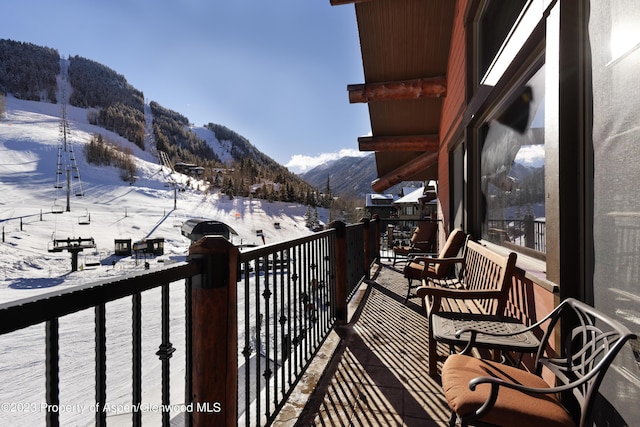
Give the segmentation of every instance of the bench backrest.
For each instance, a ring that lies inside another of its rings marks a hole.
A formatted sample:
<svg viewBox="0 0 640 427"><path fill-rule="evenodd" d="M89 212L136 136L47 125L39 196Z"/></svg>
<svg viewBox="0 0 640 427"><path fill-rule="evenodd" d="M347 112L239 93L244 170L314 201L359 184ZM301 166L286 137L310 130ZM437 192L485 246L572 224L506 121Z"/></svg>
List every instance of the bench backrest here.
<svg viewBox="0 0 640 427"><path fill-rule="evenodd" d="M471 291L482 290L490 290L499 291L503 293L502 297L498 299L489 299L481 301L480 304L485 313L502 315L506 305L509 289L511 283L516 261L516 254L512 252L507 255L499 254L479 243L469 240L465 248L464 261L463 280L466 288Z"/></svg>

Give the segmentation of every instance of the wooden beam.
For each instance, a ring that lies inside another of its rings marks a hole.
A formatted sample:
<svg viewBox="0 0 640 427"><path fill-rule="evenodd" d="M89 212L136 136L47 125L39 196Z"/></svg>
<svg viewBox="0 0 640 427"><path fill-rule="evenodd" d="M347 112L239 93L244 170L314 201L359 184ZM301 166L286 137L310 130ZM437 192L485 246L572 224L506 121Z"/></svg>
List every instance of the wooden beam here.
<svg viewBox="0 0 640 427"><path fill-rule="evenodd" d="M372 189L377 192L380 193L395 185L408 180L413 176L427 168L437 163L439 152L435 152L433 153L426 153L405 164L382 177L378 178L372 182Z"/></svg>
<svg viewBox="0 0 640 427"><path fill-rule="evenodd" d="M367 2L372 0L330 0L330 2L331 6L335 6L339 5L350 4L362 3Z"/></svg>
<svg viewBox="0 0 640 427"><path fill-rule="evenodd" d="M401 81L361 84L348 85L349 99L350 103L362 103L380 101L417 99L429 97L441 97L446 96L447 88L447 82L445 77L435 77L431 78L423 78Z"/></svg>
<svg viewBox="0 0 640 427"><path fill-rule="evenodd" d="M364 136L358 138L359 148L360 151L414 151L418 152L431 151L437 151L439 147L439 134L431 134L429 135L386 136Z"/></svg>

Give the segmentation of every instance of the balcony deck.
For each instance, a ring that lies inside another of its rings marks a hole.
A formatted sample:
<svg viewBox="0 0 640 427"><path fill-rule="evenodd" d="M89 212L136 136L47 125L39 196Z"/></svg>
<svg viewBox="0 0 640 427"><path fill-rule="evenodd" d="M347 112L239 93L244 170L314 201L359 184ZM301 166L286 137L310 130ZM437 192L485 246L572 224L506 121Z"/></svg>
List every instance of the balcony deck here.
<svg viewBox="0 0 640 427"><path fill-rule="evenodd" d="M298 391L294 393L274 424L280 426L296 425L345 426L447 426L450 413L442 393L439 379L428 376L427 343L428 322L417 299L411 299L406 306L404 302L407 283L400 271L403 265L399 263L396 269L389 264L383 264L372 271L372 279L362 285L356 299L357 309L350 309L351 319L348 325L337 329L337 333L342 339L328 340L327 346L335 348L332 359L311 370L308 377L321 379L309 395L310 386L304 381ZM316 359L330 358L331 350L321 351Z"/></svg>

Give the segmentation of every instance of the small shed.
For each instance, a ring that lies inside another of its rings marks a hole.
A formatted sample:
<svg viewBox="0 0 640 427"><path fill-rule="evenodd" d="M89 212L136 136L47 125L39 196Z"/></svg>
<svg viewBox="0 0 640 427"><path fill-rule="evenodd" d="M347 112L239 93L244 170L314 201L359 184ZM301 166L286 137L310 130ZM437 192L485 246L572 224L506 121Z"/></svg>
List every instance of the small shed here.
<svg viewBox="0 0 640 427"><path fill-rule="evenodd" d="M114 254L117 256L132 256L132 239L114 239Z"/></svg>
<svg viewBox="0 0 640 427"><path fill-rule="evenodd" d="M137 254L139 253L150 254L158 256L164 254L164 238L148 238L137 242L133 244L133 251Z"/></svg>

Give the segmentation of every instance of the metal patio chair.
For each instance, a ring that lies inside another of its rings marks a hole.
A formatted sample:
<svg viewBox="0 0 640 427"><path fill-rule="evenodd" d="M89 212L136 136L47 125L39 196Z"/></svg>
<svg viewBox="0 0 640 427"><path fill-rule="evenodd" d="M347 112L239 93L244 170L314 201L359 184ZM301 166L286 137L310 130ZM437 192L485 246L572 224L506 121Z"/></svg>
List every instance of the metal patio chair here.
<svg viewBox="0 0 640 427"><path fill-rule="evenodd" d="M448 357L442 369L442 386L447 401L452 411L450 426L454 426L458 421L462 425L537 427L576 426L585 427L592 424L592 412L598 389L610 365L627 340L637 337L620 323L586 304L573 299L567 299L542 320L524 330L533 330L549 322L536 353L535 372L530 372L489 360L479 359L463 354L455 354ZM554 328L561 320L563 325L576 325L567 336L559 356L547 354L550 338L554 336ZM540 375L543 368L548 368L555 378L554 385L550 386ZM579 413L570 413L567 409L568 398L576 402ZM471 341L481 331L466 329L457 333L471 333Z"/></svg>

